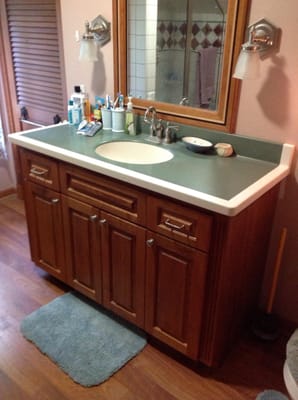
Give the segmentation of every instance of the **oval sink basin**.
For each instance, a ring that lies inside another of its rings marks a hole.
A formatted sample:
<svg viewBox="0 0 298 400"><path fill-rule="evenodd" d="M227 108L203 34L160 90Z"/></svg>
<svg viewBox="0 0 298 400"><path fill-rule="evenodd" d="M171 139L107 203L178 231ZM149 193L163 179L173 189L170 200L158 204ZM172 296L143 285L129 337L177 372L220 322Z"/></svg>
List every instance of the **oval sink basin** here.
<svg viewBox="0 0 298 400"><path fill-rule="evenodd" d="M126 163L135 164L153 164L162 163L170 160L173 158L173 154L169 150L149 144L137 142L121 141L117 141L113 142L109 142L98 146L95 150L96 153L102 157L115 161Z"/></svg>

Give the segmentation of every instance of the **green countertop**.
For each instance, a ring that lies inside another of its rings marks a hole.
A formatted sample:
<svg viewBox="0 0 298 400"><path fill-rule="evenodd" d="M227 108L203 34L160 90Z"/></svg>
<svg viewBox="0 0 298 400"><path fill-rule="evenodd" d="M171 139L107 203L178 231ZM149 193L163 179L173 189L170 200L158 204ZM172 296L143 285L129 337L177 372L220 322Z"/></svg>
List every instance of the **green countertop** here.
<svg viewBox="0 0 298 400"><path fill-rule="evenodd" d="M228 202L277 168L280 162L283 146L280 144L244 138L234 135L219 133L215 133L205 130L200 132L196 129L197 136L210 140L215 144L220 141L232 144L235 150L235 155L226 158L220 157L213 152L203 154L190 152L181 141L168 145L164 144L156 146L163 146L175 155L171 160L160 164L144 165L130 164L111 161L99 156L95 152L96 147L105 142L117 140L129 140L146 142L147 134L132 136L102 130L92 137L78 135L74 127L67 124L52 127L28 131L23 133L10 135L11 141L22 146L62 159L95 171L105 173L105 167L101 172L100 165L107 166L111 170L121 171L119 179L125 181L127 171L128 182L133 183L132 178L135 172L138 179L137 185L143 175L145 179L145 184L140 186L146 187L146 181L154 180L153 191L157 182L164 182L182 192L190 191L193 196L197 193L216 198ZM194 136L193 128L184 132L185 136ZM161 193L167 193L165 187ZM76 162L80 158L85 161ZM59 150L55 155L55 149Z"/></svg>

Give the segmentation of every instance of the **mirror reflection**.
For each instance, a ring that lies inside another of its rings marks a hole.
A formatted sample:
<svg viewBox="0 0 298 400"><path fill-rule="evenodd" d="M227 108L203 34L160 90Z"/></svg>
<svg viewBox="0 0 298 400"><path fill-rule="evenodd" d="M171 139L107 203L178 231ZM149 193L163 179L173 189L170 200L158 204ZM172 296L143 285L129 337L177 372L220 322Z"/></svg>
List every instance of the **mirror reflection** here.
<svg viewBox="0 0 298 400"><path fill-rule="evenodd" d="M225 24L227 13L227 0L181 0L177 3L170 0L127 0L127 88L129 93L138 98L211 110L217 110L222 70Z"/></svg>

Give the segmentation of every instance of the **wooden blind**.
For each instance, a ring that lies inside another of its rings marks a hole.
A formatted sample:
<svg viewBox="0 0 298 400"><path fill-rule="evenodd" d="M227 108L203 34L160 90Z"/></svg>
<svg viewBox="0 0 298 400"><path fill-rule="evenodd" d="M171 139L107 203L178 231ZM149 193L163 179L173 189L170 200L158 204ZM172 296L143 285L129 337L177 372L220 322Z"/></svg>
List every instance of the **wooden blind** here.
<svg viewBox="0 0 298 400"><path fill-rule="evenodd" d="M56 0L6 0L6 9L12 60L15 82L17 102L20 108L26 107L29 120L45 125L52 124L54 115L59 114L62 118L66 118L67 112L65 82L60 17L60 2Z"/></svg>

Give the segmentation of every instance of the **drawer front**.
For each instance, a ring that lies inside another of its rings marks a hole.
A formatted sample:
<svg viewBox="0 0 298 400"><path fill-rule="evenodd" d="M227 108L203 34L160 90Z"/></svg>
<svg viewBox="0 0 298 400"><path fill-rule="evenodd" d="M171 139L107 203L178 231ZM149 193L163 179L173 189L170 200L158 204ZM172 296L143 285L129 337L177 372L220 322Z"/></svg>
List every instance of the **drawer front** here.
<svg viewBox="0 0 298 400"><path fill-rule="evenodd" d="M71 196L80 200L133 222L141 224L145 224L146 220L146 198L145 193L132 187L129 185L93 172L72 165L61 163L60 170L61 189L64 194Z"/></svg>
<svg viewBox="0 0 298 400"><path fill-rule="evenodd" d="M212 216L198 211L187 204L183 205L179 203L172 202L165 199L149 196L148 199L148 213L147 218L149 228L152 230L191 246L207 252L209 248L212 226Z"/></svg>
<svg viewBox="0 0 298 400"><path fill-rule="evenodd" d="M24 179L38 184L54 190L59 191L60 186L59 181L58 162L46 156L41 155L31 151L21 148L20 151L20 155L23 177Z"/></svg>

